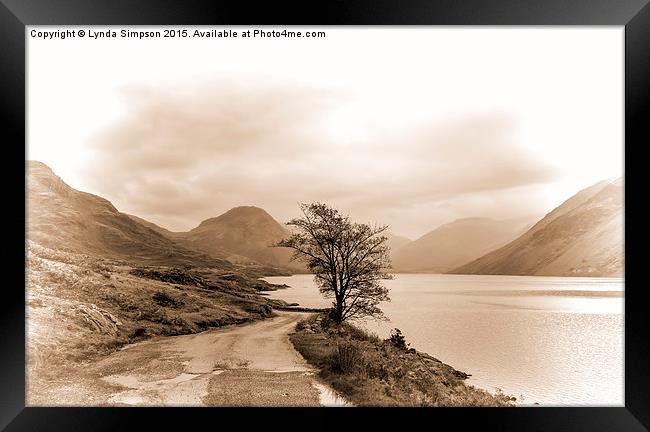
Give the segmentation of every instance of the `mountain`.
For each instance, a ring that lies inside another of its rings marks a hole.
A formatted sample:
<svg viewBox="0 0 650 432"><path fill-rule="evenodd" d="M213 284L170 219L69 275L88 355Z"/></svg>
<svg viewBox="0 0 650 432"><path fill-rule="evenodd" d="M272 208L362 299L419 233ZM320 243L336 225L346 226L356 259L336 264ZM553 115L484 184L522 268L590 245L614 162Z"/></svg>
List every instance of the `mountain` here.
<svg viewBox="0 0 650 432"><path fill-rule="evenodd" d="M392 260L395 271L414 272L445 272L479 257L489 251L499 247L509 242L525 231L528 221L527 219L508 220L497 220L476 217L460 219L441 226L395 251Z"/></svg>
<svg viewBox="0 0 650 432"><path fill-rule="evenodd" d="M622 178L600 182L579 192L548 214L525 233L508 244L452 271L452 273L470 274L546 275L551 276L622 276L624 264L623 244L624 238L623 225Z"/></svg>
<svg viewBox="0 0 650 432"><path fill-rule="evenodd" d="M27 161L27 235L28 239L49 248L70 252L129 260L135 262L159 265L187 265L225 268L233 268L232 264L224 260L211 258L206 254L189 249L175 242L146 226L141 225L125 214L119 212L108 200L92 194L76 190L65 183L45 164L35 161Z"/></svg>
<svg viewBox="0 0 650 432"><path fill-rule="evenodd" d="M234 208L219 216L205 220L196 227L188 232L180 233L172 233L173 237L186 246L205 252L216 257L221 257L238 264L252 264L257 263L295 269L301 269L299 264L289 261L292 253L289 249L272 247L272 245L287 237L290 233L263 209L252 206L241 206Z"/></svg>
<svg viewBox="0 0 650 432"><path fill-rule="evenodd" d="M388 232L385 236L388 238L387 243L390 248L391 256L392 256L400 249L406 245L412 242L412 240L402 236L396 235L392 233Z"/></svg>
<svg viewBox="0 0 650 432"><path fill-rule="evenodd" d="M250 266L257 265L279 267L294 270L305 270L301 265L290 260L292 253L290 249L271 246L291 234L263 209L252 206L241 206L234 208L219 216L205 220L193 229L187 232L173 232L134 215L129 215L132 219L166 237L191 249L198 250L220 259L225 259L233 263Z"/></svg>
<svg viewBox="0 0 650 432"><path fill-rule="evenodd" d="M155 224L140 217L131 214L125 213L128 217L132 219L138 223L147 227L170 239L177 238L180 233L174 232Z"/></svg>

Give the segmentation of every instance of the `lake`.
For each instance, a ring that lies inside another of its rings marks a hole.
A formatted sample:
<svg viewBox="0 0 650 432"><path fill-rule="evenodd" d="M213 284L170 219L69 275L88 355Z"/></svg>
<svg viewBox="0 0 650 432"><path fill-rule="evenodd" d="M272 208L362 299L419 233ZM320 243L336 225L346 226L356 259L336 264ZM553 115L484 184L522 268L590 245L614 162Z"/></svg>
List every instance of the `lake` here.
<svg viewBox="0 0 650 432"><path fill-rule="evenodd" d="M420 274L397 274L394 279L384 282L390 290L391 302L381 304L389 322L366 321L359 323L385 339L395 326L400 329L412 347L430 354L457 369L473 375L466 383L493 391L497 388L516 397L518 404L556 406L571 405L624 406L624 283L622 278L593 278ZM286 284L291 287L270 293L270 297L298 303L306 307L328 307L332 301L322 298L313 281L313 275L296 275L288 277L266 277L270 283Z"/></svg>

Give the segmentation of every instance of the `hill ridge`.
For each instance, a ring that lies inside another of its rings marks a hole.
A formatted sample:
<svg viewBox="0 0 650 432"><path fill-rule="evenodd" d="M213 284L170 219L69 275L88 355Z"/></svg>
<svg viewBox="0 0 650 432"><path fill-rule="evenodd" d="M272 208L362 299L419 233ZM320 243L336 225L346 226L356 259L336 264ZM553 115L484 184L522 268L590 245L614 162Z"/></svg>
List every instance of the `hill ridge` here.
<svg viewBox="0 0 650 432"><path fill-rule="evenodd" d="M144 263L162 265L183 265L206 266L220 268L233 268L232 264L224 260L215 259L203 253L186 248L152 229L137 222L127 215L118 211L116 207L107 199L90 193L76 190L63 181L50 167L40 161L26 161L27 204L27 235L28 239L48 247L86 254L123 259Z"/></svg>
<svg viewBox="0 0 650 432"><path fill-rule="evenodd" d="M531 228L513 241L468 263L453 269L448 273L463 274L499 274L565 276L622 276L624 262L623 251L622 177L614 180L604 180L579 191L547 214Z"/></svg>

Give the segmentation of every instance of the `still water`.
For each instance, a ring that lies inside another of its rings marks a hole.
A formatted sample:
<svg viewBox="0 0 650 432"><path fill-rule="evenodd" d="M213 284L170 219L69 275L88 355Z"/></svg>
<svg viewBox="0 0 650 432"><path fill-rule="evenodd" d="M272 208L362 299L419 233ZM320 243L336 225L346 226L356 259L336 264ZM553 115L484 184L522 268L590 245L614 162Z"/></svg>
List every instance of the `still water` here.
<svg viewBox="0 0 650 432"><path fill-rule="evenodd" d="M516 397L519 404L612 406L624 404L624 344L624 315L623 278L587 278L508 276L419 274L399 274L384 283L390 290L391 301L380 306L389 318L388 322L366 321L361 324L381 337L387 337L393 327L399 328L414 348L428 353L458 369L472 375L468 384L494 391L496 387ZM314 284L312 275L295 275L288 277L266 277L270 283L288 284L290 288L271 292L270 296L309 307L327 307L332 303L320 295Z"/></svg>

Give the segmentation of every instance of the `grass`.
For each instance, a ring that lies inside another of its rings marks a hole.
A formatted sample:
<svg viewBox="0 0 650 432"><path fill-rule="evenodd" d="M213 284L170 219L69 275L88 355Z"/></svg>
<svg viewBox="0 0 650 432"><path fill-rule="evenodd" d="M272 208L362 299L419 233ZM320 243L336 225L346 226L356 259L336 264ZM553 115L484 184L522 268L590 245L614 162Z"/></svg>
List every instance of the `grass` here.
<svg viewBox="0 0 650 432"><path fill-rule="evenodd" d="M426 354L410 349L406 345L385 340L347 323L337 326L328 321L324 316L320 315L299 322L290 338L295 347L308 362L320 370L319 377L356 406L511 406L516 399L499 391L494 394L463 383L468 375L453 368Z"/></svg>
<svg viewBox="0 0 650 432"><path fill-rule="evenodd" d="M176 335L194 333L216 327L262 319L271 315L274 307L283 303L263 297L259 292L274 289L272 285L256 279L219 270L157 267L136 267L122 261L115 261L52 249L28 241L26 310L27 316L27 369L30 391L37 391L63 379L67 373L74 374L87 363L112 352L129 343L160 335Z"/></svg>

